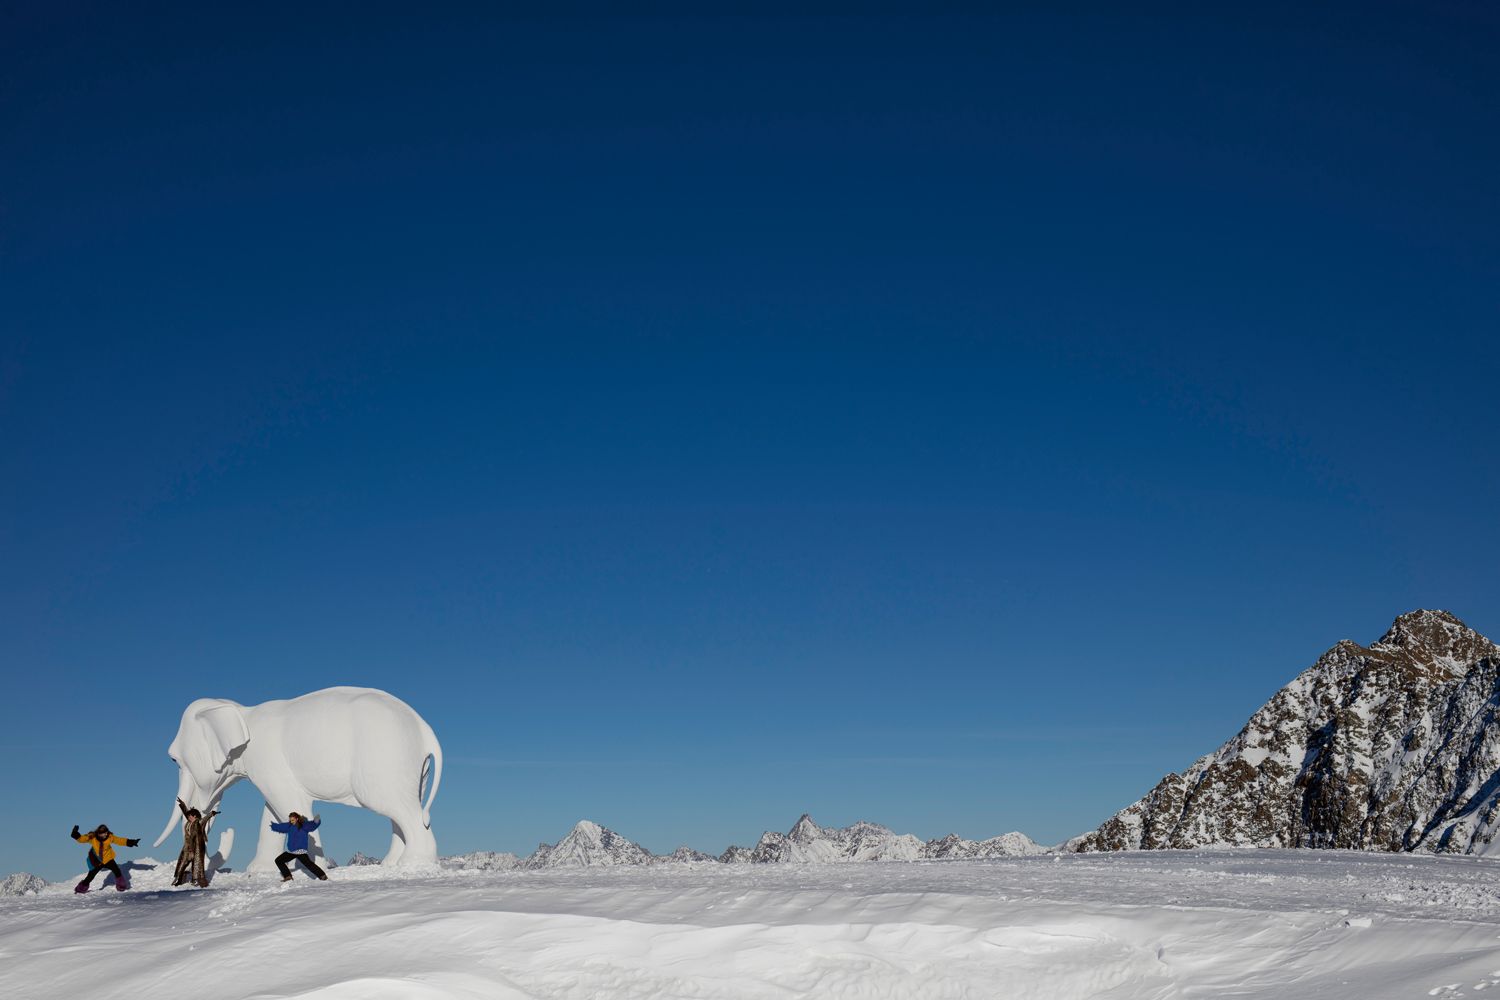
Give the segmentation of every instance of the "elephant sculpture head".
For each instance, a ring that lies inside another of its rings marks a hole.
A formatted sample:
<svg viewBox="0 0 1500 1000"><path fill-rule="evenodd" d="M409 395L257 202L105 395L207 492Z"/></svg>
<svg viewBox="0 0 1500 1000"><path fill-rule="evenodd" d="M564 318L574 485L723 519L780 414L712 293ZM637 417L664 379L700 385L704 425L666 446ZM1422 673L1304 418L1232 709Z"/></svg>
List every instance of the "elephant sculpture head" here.
<svg viewBox="0 0 1500 1000"><path fill-rule="evenodd" d="M189 808L198 808L205 816L217 805L225 790L244 776L234 765L251 739L244 708L237 703L221 699L200 699L191 703L184 712L176 735L168 748L168 754L180 768L178 796ZM174 802L168 823L152 846L158 846L172 833L180 818L180 813Z"/></svg>

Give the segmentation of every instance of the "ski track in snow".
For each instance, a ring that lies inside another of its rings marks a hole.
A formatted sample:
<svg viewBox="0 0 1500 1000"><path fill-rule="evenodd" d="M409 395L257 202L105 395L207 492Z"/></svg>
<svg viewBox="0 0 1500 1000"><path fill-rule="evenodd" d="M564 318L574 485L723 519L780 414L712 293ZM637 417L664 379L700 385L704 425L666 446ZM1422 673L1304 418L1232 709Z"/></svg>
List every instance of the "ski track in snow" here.
<svg viewBox="0 0 1500 1000"><path fill-rule="evenodd" d="M170 866L136 872L132 891L97 890L79 898L64 884L34 896L0 900L0 996L18 998L223 998L349 1000L449 1000L453 998L979 998L1070 1000L1077 998L1375 998L1500 996L1500 903L1494 862L1470 858L1303 851L1226 850L1049 856L981 861L798 865L662 865L534 872L336 868L329 883L221 873L209 890L169 889Z"/></svg>

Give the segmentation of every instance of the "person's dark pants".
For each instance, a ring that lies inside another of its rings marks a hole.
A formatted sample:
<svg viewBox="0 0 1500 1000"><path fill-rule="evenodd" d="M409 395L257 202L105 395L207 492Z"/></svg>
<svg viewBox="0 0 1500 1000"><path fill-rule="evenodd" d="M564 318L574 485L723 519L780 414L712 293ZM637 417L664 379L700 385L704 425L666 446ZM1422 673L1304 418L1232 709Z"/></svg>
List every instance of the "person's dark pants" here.
<svg viewBox="0 0 1500 1000"><path fill-rule="evenodd" d="M114 875L117 883L123 883L124 879L122 872L115 861L112 860L102 865L92 868L82 882L85 887L89 886L97 875L102 871L108 870Z"/></svg>
<svg viewBox="0 0 1500 1000"><path fill-rule="evenodd" d="M318 879L326 879L326 872L313 861L307 853L301 853L285 852L276 858L275 862L284 879L293 877L289 868L289 863L295 860L301 864Z"/></svg>

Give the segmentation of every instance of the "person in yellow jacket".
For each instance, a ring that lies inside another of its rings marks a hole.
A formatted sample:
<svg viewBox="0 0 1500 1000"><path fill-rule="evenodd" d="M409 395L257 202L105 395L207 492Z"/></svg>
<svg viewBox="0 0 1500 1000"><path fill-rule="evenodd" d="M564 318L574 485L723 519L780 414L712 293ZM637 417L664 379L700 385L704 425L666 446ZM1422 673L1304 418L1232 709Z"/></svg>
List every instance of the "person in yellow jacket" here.
<svg viewBox="0 0 1500 1000"><path fill-rule="evenodd" d="M114 859L114 845L133 847L139 843L139 839L128 839L114 836L106 825L102 824L89 834L80 834L77 824L72 828L71 835L74 840L91 846L88 857L89 871L82 881L75 886L75 893L86 893L96 875L103 870L109 870L115 876L115 889L123 892L128 886L123 873Z"/></svg>

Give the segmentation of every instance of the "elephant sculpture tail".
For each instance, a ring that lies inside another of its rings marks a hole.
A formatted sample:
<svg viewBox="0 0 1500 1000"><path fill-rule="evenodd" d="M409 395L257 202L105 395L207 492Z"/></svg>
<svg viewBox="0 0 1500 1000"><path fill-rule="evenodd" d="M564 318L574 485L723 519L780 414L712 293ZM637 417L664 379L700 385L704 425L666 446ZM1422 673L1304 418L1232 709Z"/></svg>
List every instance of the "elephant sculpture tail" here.
<svg viewBox="0 0 1500 1000"><path fill-rule="evenodd" d="M422 815L424 827L431 829L430 808L436 796L441 779L443 758L441 747L433 730L422 720L426 745L418 787L418 797L421 802L424 786L427 792L426 800L423 804Z"/></svg>

